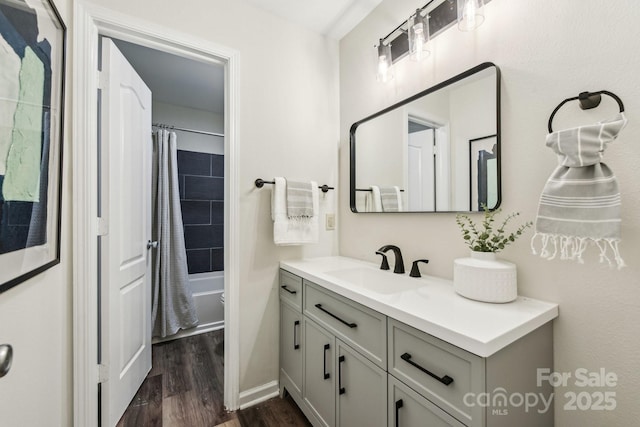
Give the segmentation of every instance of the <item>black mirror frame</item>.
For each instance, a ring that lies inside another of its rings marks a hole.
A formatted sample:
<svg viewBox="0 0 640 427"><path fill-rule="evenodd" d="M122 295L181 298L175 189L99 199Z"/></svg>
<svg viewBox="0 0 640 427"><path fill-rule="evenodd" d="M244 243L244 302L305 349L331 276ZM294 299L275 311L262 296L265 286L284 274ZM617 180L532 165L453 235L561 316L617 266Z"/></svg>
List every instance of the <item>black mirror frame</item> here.
<svg viewBox="0 0 640 427"><path fill-rule="evenodd" d="M353 213L381 213L379 212L361 212L356 209L356 166L355 162L356 154L356 143L355 132L360 125L404 105L447 86L488 68L494 67L496 71L496 129L497 145L496 154L499 161L497 163L497 197L496 205L491 209L492 211L498 209L502 202L501 167L502 158L501 153L501 109L500 70L498 66L491 62L484 62L451 78L444 81L401 101L367 117L354 123L350 128L350 208ZM475 213L479 211L402 211L400 212L385 212L388 213Z"/></svg>

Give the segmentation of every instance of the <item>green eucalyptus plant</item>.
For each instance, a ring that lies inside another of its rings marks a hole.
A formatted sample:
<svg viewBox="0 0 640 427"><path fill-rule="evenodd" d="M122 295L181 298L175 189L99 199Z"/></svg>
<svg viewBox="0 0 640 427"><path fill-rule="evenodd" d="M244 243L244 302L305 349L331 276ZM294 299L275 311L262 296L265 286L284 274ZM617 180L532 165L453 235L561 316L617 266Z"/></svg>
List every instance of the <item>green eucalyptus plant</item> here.
<svg viewBox="0 0 640 427"><path fill-rule="evenodd" d="M471 250L478 252L499 252L522 235L526 228L532 226L532 222L526 222L518 227L514 232L508 233L504 230L511 220L520 215L519 212L509 214L499 226L495 223L496 219L495 216L502 212L501 208L493 211L489 210L486 205L482 205L484 212L483 222L478 226L467 214L457 214L456 221L461 230L463 239Z"/></svg>

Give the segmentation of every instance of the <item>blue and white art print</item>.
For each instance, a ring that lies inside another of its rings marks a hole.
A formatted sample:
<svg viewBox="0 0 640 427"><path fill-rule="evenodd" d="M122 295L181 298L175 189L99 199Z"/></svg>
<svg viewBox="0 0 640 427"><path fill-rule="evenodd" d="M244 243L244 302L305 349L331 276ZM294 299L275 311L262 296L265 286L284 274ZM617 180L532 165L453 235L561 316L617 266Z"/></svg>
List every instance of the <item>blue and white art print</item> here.
<svg viewBox="0 0 640 427"><path fill-rule="evenodd" d="M0 293L58 263L60 248L60 175L63 117L65 53L65 26L54 5L46 0L0 0Z"/></svg>

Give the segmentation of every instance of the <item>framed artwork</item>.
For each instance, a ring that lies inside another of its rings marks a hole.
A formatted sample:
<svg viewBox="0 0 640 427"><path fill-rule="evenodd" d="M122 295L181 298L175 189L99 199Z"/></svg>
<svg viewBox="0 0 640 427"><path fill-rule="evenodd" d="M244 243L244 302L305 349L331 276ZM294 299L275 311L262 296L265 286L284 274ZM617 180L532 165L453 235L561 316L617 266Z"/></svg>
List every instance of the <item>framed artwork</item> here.
<svg viewBox="0 0 640 427"><path fill-rule="evenodd" d="M0 293L5 291L59 263L60 255L61 165L62 159L65 54L66 28L55 6L47 0L0 0Z"/></svg>
<svg viewBox="0 0 640 427"><path fill-rule="evenodd" d="M491 135L469 140L470 194L470 211L483 211L483 205L485 205L490 209L495 209L498 205L499 201L498 190L498 170L497 135Z"/></svg>

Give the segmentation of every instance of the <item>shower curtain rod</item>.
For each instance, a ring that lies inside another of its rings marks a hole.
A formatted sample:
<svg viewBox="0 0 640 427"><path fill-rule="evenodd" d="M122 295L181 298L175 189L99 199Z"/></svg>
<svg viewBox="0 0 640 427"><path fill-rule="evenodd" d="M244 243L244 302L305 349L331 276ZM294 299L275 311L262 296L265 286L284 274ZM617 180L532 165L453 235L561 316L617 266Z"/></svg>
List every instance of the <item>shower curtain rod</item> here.
<svg viewBox="0 0 640 427"><path fill-rule="evenodd" d="M205 131L190 129L178 127L172 125L168 125L163 123L153 123L152 125L153 127L157 127L165 129L182 131L200 134L207 135L211 136L224 137L224 134L217 133Z"/></svg>

